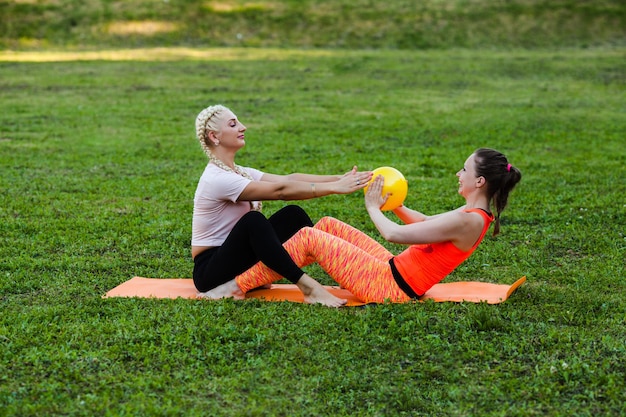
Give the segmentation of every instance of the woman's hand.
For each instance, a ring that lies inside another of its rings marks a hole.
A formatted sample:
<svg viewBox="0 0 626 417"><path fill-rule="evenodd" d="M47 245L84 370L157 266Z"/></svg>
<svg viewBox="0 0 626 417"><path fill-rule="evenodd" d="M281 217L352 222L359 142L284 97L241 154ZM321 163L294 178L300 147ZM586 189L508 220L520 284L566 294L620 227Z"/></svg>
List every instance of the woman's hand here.
<svg viewBox="0 0 626 417"><path fill-rule="evenodd" d="M355 165L352 170L343 175L339 180L335 182L336 187L335 191L340 194L344 194L351 193L358 190L365 188L372 177L372 172L368 171L358 172L357 168Z"/></svg>
<svg viewBox="0 0 626 417"><path fill-rule="evenodd" d="M367 178L369 178L367 180L368 182L370 178L371 180L372 172L373 171L365 171L359 172L357 166L355 165L350 171L344 174L343 174L342 178L344 177L348 177L354 175L367 175L367 177L360 177L360 179Z"/></svg>
<svg viewBox="0 0 626 417"><path fill-rule="evenodd" d="M358 172L357 166L355 165L350 171L344 174L341 178L342 178L353 175Z"/></svg>
<svg viewBox="0 0 626 417"><path fill-rule="evenodd" d="M384 182L384 178L382 175L378 175L377 177L372 180L365 195L365 205L367 209L375 209L379 210L386 202L390 194L390 192L383 196L382 193Z"/></svg>

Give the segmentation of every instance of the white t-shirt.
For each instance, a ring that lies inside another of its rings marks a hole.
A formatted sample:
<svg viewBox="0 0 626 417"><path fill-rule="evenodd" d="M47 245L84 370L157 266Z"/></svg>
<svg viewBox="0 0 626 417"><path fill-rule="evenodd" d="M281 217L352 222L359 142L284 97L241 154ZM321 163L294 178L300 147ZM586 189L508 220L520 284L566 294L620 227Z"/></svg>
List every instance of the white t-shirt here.
<svg viewBox="0 0 626 417"><path fill-rule="evenodd" d="M236 223L242 216L251 210L249 201L236 201L240 194L251 181L247 178L233 172L224 170L209 162L199 181L194 198L194 203L191 246L221 246ZM253 168L242 167L255 181L259 181L264 173Z"/></svg>

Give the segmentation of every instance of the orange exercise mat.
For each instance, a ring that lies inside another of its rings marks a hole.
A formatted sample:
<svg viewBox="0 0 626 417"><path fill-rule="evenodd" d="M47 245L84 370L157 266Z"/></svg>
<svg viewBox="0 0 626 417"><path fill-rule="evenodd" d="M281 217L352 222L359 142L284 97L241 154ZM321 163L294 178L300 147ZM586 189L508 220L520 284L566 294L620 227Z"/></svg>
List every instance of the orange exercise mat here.
<svg viewBox="0 0 626 417"><path fill-rule="evenodd" d="M439 283L432 287L420 300L432 300L436 302L485 302L489 304L497 304L504 301L521 285L526 281L526 277L522 277L511 285L480 282L473 281L465 282ZM192 279L183 279L179 278L169 279L134 277L107 292L103 297L180 298L186 298L193 299L198 298ZM260 289L252 291L246 294L246 299L255 298L270 301L284 301L303 302L303 295L294 284L273 284L271 289ZM348 306L356 306L365 304L347 290L334 286L324 286L334 295L348 300Z"/></svg>

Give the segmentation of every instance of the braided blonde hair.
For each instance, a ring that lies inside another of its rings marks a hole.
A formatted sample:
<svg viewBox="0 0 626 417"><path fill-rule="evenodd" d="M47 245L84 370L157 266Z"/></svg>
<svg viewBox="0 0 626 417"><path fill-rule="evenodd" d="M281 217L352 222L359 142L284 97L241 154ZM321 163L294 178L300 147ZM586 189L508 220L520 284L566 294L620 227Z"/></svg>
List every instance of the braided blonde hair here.
<svg viewBox="0 0 626 417"><path fill-rule="evenodd" d="M214 155L210 148L209 131L220 132L219 123L221 114L229 109L223 105L217 104L203 109L198 115L196 119L196 136L200 143L202 149L212 163L226 171L233 172L250 180L253 180L252 176L239 165L234 164L234 169L230 167ZM251 209L261 211L263 203L250 201Z"/></svg>

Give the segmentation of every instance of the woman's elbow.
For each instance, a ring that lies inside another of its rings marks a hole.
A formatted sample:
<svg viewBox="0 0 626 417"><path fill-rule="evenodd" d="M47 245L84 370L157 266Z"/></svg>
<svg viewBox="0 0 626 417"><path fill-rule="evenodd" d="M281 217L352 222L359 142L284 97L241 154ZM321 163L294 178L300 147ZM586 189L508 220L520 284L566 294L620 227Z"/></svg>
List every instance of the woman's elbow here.
<svg viewBox="0 0 626 417"><path fill-rule="evenodd" d="M395 243L395 238L396 240L395 234L391 231L380 231L381 236L387 241L393 243Z"/></svg>
<svg viewBox="0 0 626 417"><path fill-rule="evenodd" d="M275 200L280 200L285 201L294 200L295 198L292 193L289 192L289 187L283 184L277 184L276 188L275 189L272 194L273 194Z"/></svg>
<svg viewBox="0 0 626 417"><path fill-rule="evenodd" d="M382 237L387 241L391 243L401 244L405 244L406 242L406 237L399 228L394 228L394 229L383 232L381 232Z"/></svg>

